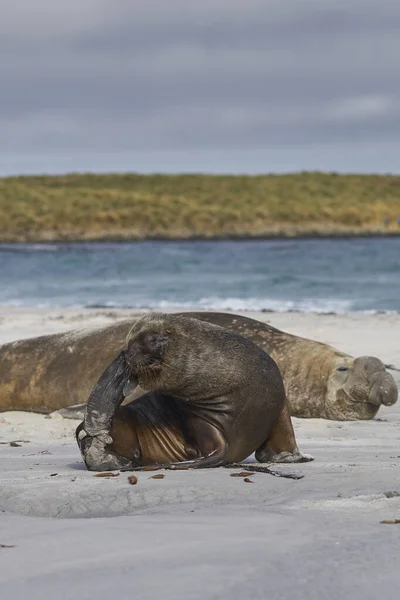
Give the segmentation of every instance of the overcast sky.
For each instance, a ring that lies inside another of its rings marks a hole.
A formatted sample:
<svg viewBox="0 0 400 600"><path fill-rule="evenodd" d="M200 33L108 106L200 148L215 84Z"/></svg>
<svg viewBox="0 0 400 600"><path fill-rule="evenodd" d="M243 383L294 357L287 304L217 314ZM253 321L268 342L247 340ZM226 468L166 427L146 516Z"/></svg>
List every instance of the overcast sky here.
<svg viewBox="0 0 400 600"><path fill-rule="evenodd" d="M275 172L311 169L354 171L400 172L400 0L0 0L0 174L94 170L249 172Z"/></svg>

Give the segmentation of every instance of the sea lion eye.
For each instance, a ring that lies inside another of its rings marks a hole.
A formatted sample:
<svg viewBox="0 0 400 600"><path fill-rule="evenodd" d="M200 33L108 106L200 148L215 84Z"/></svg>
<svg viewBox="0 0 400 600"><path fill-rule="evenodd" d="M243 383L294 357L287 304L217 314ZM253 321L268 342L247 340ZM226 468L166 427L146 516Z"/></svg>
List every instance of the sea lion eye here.
<svg viewBox="0 0 400 600"><path fill-rule="evenodd" d="M147 334L145 338L145 341L146 345L152 348L158 349L165 345L168 341L168 337L164 336L160 334Z"/></svg>
<svg viewBox="0 0 400 600"><path fill-rule="evenodd" d="M336 370L340 372L344 372L349 370L350 369L346 366L341 366L336 369Z"/></svg>

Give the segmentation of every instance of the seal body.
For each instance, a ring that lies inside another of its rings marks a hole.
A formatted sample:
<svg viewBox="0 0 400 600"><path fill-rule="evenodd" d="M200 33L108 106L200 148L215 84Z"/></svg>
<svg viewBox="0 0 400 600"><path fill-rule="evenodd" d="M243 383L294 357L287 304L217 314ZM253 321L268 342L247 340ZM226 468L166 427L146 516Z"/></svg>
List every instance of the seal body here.
<svg viewBox="0 0 400 600"><path fill-rule="evenodd" d="M286 399L283 381L276 363L261 349L249 340L222 327L185 316L152 314L140 319L128 334L126 348L109 366L90 395L84 422L77 431L77 439L84 459L89 469L106 469L115 464L115 455L130 459L132 467L153 464L198 467L217 466L241 461L257 450L259 459L278 454L272 447L266 450L269 441L273 442L275 432L286 407ZM124 407L118 408L124 396L122 391L130 378L148 393ZM287 450L299 458L296 445L287 444ZM103 455L100 450L99 435L105 442Z"/></svg>
<svg viewBox="0 0 400 600"><path fill-rule="evenodd" d="M187 416L183 403L172 397L159 392L152 392L144 395L127 405L118 408L113 420L110 434L113 440L110 450L119 456L125 457L140 465L145 466L180 462L198 456L193 444L193 440L188 429Z"/></svg>
<svg viewBox="0 0 400 600"><path fill-rule="evenodd" d="M187 313L213 323L216 318L219 325L233 330L250 339L269 354L277 363L283 377L292 416L307 418L322 418L336 420L364 420L373 418L381 405L389 406L397 402L398 392L396 384L392 376L378 358L367 356L355 358L337 350L326 344L292 335L281 331L271 326L243 316L221 313L216 317L215 313Z"/></svg>
<svg viewBox="0 0 400 600"><path fill-rule="evenodd" d="M396 402L398 393L395 381L379 359L367 356L355 358L325 344L277 330L269 325L250 318L229 313L197 312L183 314L224 327L249 339L270 355L276 362L283 377L291 414L298 417L321 418L340 420L371 419L376 415L381 405L391 405ZM46 413L86 402L94 385L104 370L125 346L126 336L136 321L131 319L98 329L77 331L22 340L0 346L0 410L29 410Z"/></svg>

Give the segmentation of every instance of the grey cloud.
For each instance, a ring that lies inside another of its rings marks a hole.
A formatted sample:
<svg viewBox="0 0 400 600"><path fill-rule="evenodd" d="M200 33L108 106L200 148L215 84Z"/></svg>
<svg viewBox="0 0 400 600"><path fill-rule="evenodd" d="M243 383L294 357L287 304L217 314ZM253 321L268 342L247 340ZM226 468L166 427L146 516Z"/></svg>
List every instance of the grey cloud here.
<svg viewBox="0 0 400 600"><path fill-rule="evenodd" d="M289 147L317 143L384 142L398 139L400 132L400 3L388 0L363 0L304 2L293 0L204 0L197 2L182 0L149 0L142 2L123 0L71 0L55 3L49 0L1 0L4 17L0 21L0 153L28 151L60 152L111 150L131 151L172 149L259 148L285 145Z"/></svg>

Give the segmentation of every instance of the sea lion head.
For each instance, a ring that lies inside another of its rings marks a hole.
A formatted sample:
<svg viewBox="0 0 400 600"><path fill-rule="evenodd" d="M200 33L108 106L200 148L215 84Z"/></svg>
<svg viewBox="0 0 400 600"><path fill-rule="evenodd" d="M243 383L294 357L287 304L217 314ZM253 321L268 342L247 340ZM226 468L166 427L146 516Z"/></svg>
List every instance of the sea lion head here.
<svg viewBox="0 0 400 600"><path fill-rule="evenodd" d="M198 398L209 393L216 394L236 379L236 365L240 358L239 345L250 344L254 351L255 346L240 336L214 324L204 322L195 318L174 314L151 313L146 315L134 324L126 337L125 356L132 377L145 392L161 390L183 400Z"/></svg>
<svg viewBox="0 0 400 600"><path fill-rule="evenodd" d="M166 322L156 317L151 319L144 318L134 325L127 336L125 354L131 377L135 382L139 381L142 388L147 390L152 389L152 382L161 376L163 365L163 360L167 345L170 339L171 329L166 329ZM131 390L129 383L124 389L125 396Z"/></svg>
<svg viewBox="0 0 400 600"><path fill-rule="evenodd" d="M138 381L141 388L149 391L154 388L154 382L162 377L164 360L167 347L170 342L170 338L173 334L174 324L170 322L169 315L155 314L146 315L135 323L127 335L125 351L126 360L129 367L131 377L135 382ZM129 384L125 387L124 392L130 391Z"/></svg>
<svg viewBox="0 0 400 600"><path fill-rule="evenodd" d="M217 326L205 324L195 319L172 314L150 313L141 318L133 326L126 337L125 355L131 378L138 383L141 389L148 392L160 389L167 392L178 391L183 377L187 380L189 374L196 373L196 361L194 348L201 343L201 330L208 327L217 328ZM196 332L200 335L192 335Z"/></svg>
<svg viewBox="0 0 400 600"><path fill-rule="evenodd" d="M378 358L367 356L354 358L344 355L336 357L336 363L327 383L325 410L325 418L337 420L363 420L373 418L381 405L390 406L397 402L398 392L396 384L391 374L387 372L384 364Z"/></svg>

